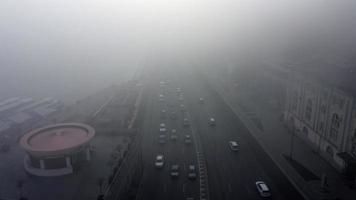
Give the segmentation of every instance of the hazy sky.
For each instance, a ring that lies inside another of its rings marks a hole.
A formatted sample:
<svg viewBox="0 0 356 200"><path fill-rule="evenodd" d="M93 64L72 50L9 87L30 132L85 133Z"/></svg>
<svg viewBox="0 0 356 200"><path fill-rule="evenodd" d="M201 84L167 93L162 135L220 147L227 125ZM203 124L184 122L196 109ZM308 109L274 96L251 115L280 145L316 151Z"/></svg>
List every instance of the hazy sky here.
<svg viewBox="0 0 356 200"><path fill-rule="evenodd" d="M328 41L348 43L356 36L356 1L351 0L196 0L41 0L0 0L0 97L17 96L52 96L64 99L77 98L121 80L134 70L145 65L147 60L165 58L174 59L178 57L182 58L205 57L220 59L225 59L252 54L264 54L277 51L309 38L325 37Z"/></svg>

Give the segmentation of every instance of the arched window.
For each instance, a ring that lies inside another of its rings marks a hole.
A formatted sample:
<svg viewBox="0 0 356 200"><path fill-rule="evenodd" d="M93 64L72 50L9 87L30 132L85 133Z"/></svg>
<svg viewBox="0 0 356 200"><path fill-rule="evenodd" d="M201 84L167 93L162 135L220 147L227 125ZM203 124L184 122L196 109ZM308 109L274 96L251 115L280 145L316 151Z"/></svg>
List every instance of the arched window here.
<svg viewBox="0 0 356 200"><path fill-rule="evenodd" d="M341 121L339 116L337 115L339 114L334 113L332 116L331 124L330 135L330 139L331 139L335 141L337 140L339 128L340 126L340 121Z"/></svg>
<svg viewBox="0 0 356 200"><path fill-rule="evenodd" d="M307 100L305 115L305 118L309 121L311 120L312 112L312 100L310 99Z"/></svg>

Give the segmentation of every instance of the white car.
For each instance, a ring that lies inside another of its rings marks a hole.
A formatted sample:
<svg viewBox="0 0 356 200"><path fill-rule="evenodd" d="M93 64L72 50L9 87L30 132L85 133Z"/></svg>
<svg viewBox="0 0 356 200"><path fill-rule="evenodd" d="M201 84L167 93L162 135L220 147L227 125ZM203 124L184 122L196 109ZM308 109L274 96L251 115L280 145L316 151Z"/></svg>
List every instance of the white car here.
<svg viewBox="0 0 356 200"><path fill-rule="evenodd" d="M212 126L215 126L216 124L216 122L214 118L210 118L208 124Z"/></svg>
<svg viewBox="0 0 356 200"><path fill-rule="evenodd" d="M200 104L204 104L204 99L203 98L199 98L199 102Z"/></svg>
<svg viewBox="0 0 356 200"><path fill-rule="evenodd" d="M172 165L171 168L171 176L172 178L180 176L179 175L179 165Z"/></svg>
<svg viewBox="0 0 356 200"><path fill-rule="evenodd" d="M188 134L186 134L184 139L184 143L187 145L192 143L192 140L190 135Z"/></svg>
<svg viewBox="0 0 356 200"><path fill-rule="evenodd" d="M167 131L167 129L164 123L161 123L159 129L160 133L163 133Z"/></svg>
<svg viewBox="0 0 356 200"><path fill-rule="evenodd" d="M239 151L239 146L237 142L235 141L229 141L229 145L231 150L234 151Z"/></svg>
<svg viewBox="0 0 356 200"><path fill-rule="evenodd" d="M164 101L165 98L163 94L160 94L159 97L159 101Z"/></svg>
<svg viewBox="0 0 356 200"><path fill-rule="evenodd" d="M255 184L258 191L262 197L270 197L271 195L270 191L267 185L262 181L256 181L256 183Z"/></svg>
<svg viewBox="0 0 356 200"><path fill-rule="evenodd" d="M157 155L156 158L155 164L156 168L163 168L164 164L164 156L162 155Z"/></svg>

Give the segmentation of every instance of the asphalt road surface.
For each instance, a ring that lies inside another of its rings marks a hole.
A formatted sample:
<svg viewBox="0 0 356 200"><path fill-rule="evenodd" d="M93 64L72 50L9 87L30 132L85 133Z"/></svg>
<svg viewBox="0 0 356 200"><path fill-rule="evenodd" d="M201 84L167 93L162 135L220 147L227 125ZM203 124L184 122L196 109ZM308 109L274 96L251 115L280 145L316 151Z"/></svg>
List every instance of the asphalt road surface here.
<svg viewBox="0 0 356 200"><path fill-rule="evenodd" d="M143 146L144 174L142 182L143 188L140 195L143 199L155 199L160 200L173 199L185 199L189 197L196 199L208 198L213 200L250 199L261 199L256 189L255 182L261 180L267 183L273 195L268 199L303 199L297 191L255 140L232 110L225 104L221 98L196 72L178 70L173 72L168 72L152 75L147 88L152 91L148 99L148 105L144 125ZM201 189L201 179L187 180L187 165L192 164L198 166L197 152L203 152L207 171L206 177L208 181L209 190ZM159 123L165 123L167 127L167 142L163 145L158 143ZM156 169L154 165L155 156L162 153L165 157L165 165L163 169ZM172 179L170 175L170 166L177 163L180 167L180 177ZM183 138L186 133L193 134L195 142L190 145L184 145ZM228 141L237 141L240 147L238 152L232 152L228 145ZM172 142L169 138L171 129L177 129L178 140ZM183 118L188 118L191 126L187 128L182 127ZM182 88L183 100L179 100L176 90L178 87ZM208 126L208 121L212 116L216 121L216 127ZM177 119L171 120L168 114L174 111L177 115ZM187 112L180 112L179 104L184 104ZM164 95L164 101L159 101L159 93ZM161 80L170 80L163 85L159 85ZM199 98L204 98L204 104L199 104ZM161 110L166 110L167 116L162 116ZM202 196L202 192L207 192L209 196Z"/></svg>

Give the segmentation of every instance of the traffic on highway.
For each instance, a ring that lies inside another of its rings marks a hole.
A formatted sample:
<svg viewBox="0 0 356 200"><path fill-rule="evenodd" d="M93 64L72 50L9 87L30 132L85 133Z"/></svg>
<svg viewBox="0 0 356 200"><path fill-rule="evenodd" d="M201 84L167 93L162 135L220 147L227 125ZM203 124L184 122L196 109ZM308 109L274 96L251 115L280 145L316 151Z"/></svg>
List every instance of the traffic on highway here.
<svg viewBox="0 0 356 200"><path fill-rule="evenodd" d="M150 199L198 199L202 200L211 199L303 199L298 192L265 152L235 115L204 82L193 75L180 77L167 75L168 78L157 77L150 84L149 88L153 90L150 98L146 120L143 127L145 131L143 142L143 157L145 166L142 184L141 196Z"/></svg>

